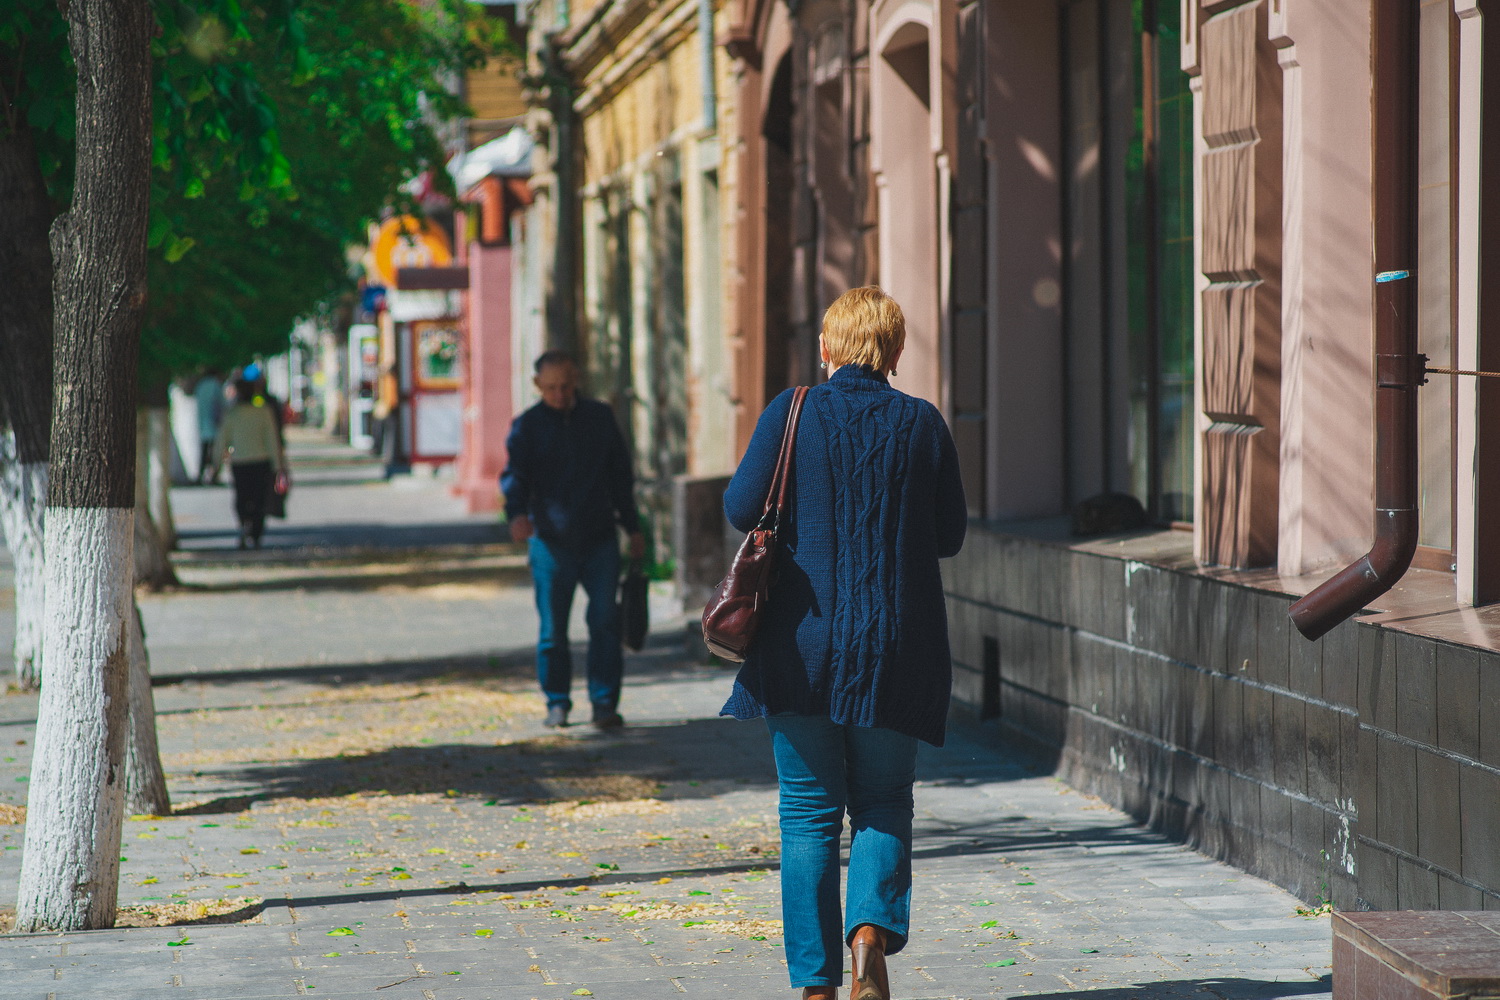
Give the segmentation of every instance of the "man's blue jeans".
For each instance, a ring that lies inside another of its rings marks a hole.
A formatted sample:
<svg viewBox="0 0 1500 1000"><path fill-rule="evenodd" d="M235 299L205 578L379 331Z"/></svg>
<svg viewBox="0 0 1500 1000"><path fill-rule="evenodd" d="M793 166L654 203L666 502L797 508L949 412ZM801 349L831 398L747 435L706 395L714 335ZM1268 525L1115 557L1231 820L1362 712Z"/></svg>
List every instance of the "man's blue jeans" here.
<svg viewBox="0 0 1500 1000"><path fill-rule="evenodd" d="M572 662L568 638L568 626L575 590L581 582L588 599L586 618L589 635L587 662L589 699L597 711L613 711L618 707L623 667L620 624L616 598L621 562L617 540L612 536L590 549L578 553L533 536L528 545L540 626L537 654L538 680L549 704L571 709Z"/></svg>
<svg viewBox="0 0 1500 1000"><path fill-rule="evenodd" d="M887 955L899 951L906 944L909 922L916 740L891 730L839 725L824 717L780 715L767 717L780 786L781 874L785 950L792 987L842 985L844 948L858 926L870 923L887 931ZM840 916L840 842L846 808L851 828L845 915Z"/></svg>

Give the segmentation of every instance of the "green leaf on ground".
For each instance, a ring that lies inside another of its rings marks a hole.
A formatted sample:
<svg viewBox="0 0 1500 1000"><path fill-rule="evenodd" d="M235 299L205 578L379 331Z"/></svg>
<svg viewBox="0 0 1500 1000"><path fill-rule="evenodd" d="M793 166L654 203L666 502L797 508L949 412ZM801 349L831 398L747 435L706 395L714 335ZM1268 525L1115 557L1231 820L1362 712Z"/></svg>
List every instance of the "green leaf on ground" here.
<svg viewBox="0 0 1500 1000"><path fill-rule="evenodd" d="M1093 948L1084 948L1080 949L1081 954L1082 953L1088 954L1097 953L1097 949Z"/></svg>
<svg viewBox="0 0 1500 1000"><path fill-rule="evenodd" d="M1016 960L1012 958L1007 958L992 962L984 963L984 967L1008 967L1016 964Z"/></svg>
<svg viewBox="0 0 1500 1000"><path fill-rule="evenodd" d="M983 929L990 929L998 926L998 921L994 920L984 921L980 926Z"/></svg>
<svg viewBox="0 0 1500 1000"><path fill-rule="evenodd" d="M493 929L476 929L474 932L474 936L484 938L492 937L494 933Z"/></svg>
<svg viewBox="0 0 1500 1000"><path fill-rule="evenodd" d="M356 936L356 932L348 927L338 927L327 932L327 936Z"/></svg>
<svg viewBox="0 0 1500 1000"><path fill-rule="evenodd" d="M170 947L177 947L186 946L191 943L188 934L184 933L181 939L173 941L168 941L167 944Z"/></svg>

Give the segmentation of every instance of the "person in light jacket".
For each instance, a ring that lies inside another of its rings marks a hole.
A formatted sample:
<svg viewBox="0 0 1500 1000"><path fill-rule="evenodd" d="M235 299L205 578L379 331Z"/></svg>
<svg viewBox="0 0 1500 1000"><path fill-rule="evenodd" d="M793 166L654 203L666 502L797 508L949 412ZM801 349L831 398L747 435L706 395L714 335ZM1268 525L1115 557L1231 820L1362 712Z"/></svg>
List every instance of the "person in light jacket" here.
<svg viewBox="0 0 1500 1000"><path fill-rule="evenodd" d="M258 393L254 383L242 378L235 383L236 402L225 414L216 437L214 449L214 478L226 459L230 460L235 500L235 509L240 525L238 548L261 547L269 497L278 476L286 474L286 459L276 421L266 398Z"/></svg>
<svg viewBox="0 0 1500 1000"><path fill-rule="evenodd" d="M777 575L754 642L721 714L741 719L766 718L778 775L785 950L792 987L802 987L805 1000L832 1000L842 980L844 946L852 949L855 1000L889 1000L885 958L906 946L909 922L915 757L918 741L942 746L951 686L951 663L939 559L958 553L966 533L967 511L954 442L936 407L891 385L906 337L901 307L878 287L847 291L825 313L819 347L830 379L808 391L795 441L788 515L778 530ZM750 531L762 514L793 395L787 389L766 407L724 497L725 516L740 531ZM846 810L852 831L845 906L841 914L839 844Z"/></svg>

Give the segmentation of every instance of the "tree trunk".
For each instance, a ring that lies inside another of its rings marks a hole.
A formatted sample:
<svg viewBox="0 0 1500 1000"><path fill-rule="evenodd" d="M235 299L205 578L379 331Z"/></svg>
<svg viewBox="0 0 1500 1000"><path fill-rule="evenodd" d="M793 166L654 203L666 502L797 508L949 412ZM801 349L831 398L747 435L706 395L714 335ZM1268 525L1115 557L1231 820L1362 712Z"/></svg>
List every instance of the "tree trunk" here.
<svg viewBox="0 0 1500 1000"><path fill-rule="evenodd" d="M149 658L139 605L133 608L130 632L130 662L129 695L130 734L127 750L126 777L126 810L127 814L170 815L171 805L164 772L160 760L156 728L156 712L151 684Z"/></svg>
<svg viewBox="0 0 1500 1000"><path fill-rule="evenodd" d="M136 411L135 430L135 446L138 459L134 473L134 571L136 582L150 590L158 590L178 583L163 540L150 511L150 455L151 419L149 409L141 408Z"/></svg>
<svg viewBox="0 0 1500 1000"><path fill-rule="evenodd" d="M52 389L53 331L53 259L48 240L48 231L56 212L41 174L31 134L22 121L11 132L0 122L0 239L0 275L4 275L5 292L0 297L0 424L9 423L16 438L16 450L22 465L48 462Z"/></svg>
<svg viewBox="0 0 1500 1000"><path fill-rule="evenodd" d="M132 615L136 380L140 331L146 294L146 255L152 126L150 42L154 21L148 0L72 0L64 6L77 76L77 162L72 206L54 224L55 394L45 546L47 557L43 653L46 675L39 702L15 927L22 932L112 927L116 916L128 713L129 637Z"/></svg>
<svg viewBox="0 0 1500 1000"><path fill-rule="evenodd" d="M5 291L0 296L0 522L13 555L16 599L15 664L17 681L22 687L35 688L40 680L43 593L43 519L48 474L53 348L52 257L47 231L56 212L42 177L30 131L22 118L12 129L0 123L0 220L0 275L5 275Z"/></svg>
<svg viewBox="0 0 1500 1000"><path fill-rule="evenodd" d="M148 407L148 436L150 443L148 508L164 548L169 552L176 550L178 541L171 502L173 437L172 433L170 407L164 405Z"/></svg>
<svg viewBox="0 0 1500 1000"><path fill-rule="evenodd" d="M154 382L142 387L140 405L146 416L145 440L138 439L139 457L146 473L145 481L146 499L144 509L148 511L163 549L168 553L176 549L177 541L170 500L172 450L174 446L171 426L169 382ZM137 503L138 520L143 506Z"/></svg>
<svg viewBox="0 0 1500 1000"><path fill-rule="evenodd" d="M16 682L21 688L36 689L41 682L44 593L43 533L48 471L47 462L22 463L19 459L13 429L0 427L0 525L13 559L16 626L14 648Z"/></svg>

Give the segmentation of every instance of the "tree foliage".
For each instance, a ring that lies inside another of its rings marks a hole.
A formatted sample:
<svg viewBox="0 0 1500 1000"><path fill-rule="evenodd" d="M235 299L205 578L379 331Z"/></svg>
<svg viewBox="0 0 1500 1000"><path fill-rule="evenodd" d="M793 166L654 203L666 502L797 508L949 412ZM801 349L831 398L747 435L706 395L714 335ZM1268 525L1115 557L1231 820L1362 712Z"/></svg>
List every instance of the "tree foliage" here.
<svg viewBox="0 0 1500 1000"><path fill-rule="evenodd" d="M510 46L500 23L462 0L152 0L158 31L153 43L154 100L148 313L142 341L141 378L154 383L201 366L229 367L253 354L281 350L292 323L349 282L344 247L362 237L365 222L401 196L401 185L427 170L439 185L447 181L440 125L462 110L450 87L461 71ZM0 129L29 128L56 213L68 201L73 172L74 70L56 0L12 0L0 6Z"/></svg>
<svg viewBox="0 0 1500 1000"><path fill-rule="evenodd" d="M446 86L459 69L475 64L505 40L473 31L477 16L465 4L426 9L384 0L301 0L297 9L305 48L314 58L292 67L285 52L263 45L251 54L269 100L277 109L277 137L294 190L260 197L237 198L232 177L208 177L201 189L187 188L162 205L174 230L202 247L173 264L163 255L152 261L153 299L143 346L143 365L172 374L206 364L225 368L254 354L282 350L293 321L349 283L345 247L363 237L365 224L384 205L400 197L401 186L423 171L446 181L439 124L462 110Z"/></svg>

